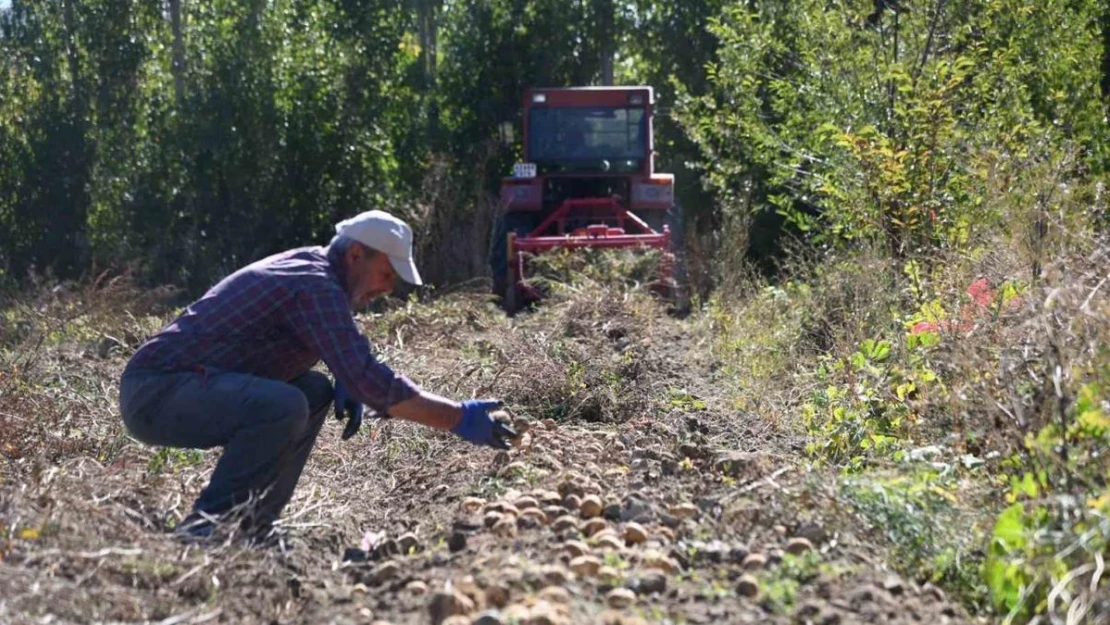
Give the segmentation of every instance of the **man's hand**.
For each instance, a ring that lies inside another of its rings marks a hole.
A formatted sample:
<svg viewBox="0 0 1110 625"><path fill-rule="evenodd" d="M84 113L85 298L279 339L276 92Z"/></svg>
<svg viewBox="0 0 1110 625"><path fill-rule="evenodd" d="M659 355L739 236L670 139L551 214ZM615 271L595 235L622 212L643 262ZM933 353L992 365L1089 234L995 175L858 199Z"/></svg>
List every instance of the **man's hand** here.
<svg viewBox="0 0 1110 625"><path fill-rule="evenodd" d="M349 395L343 384L336 379L334 396L335 418L340 421L344 420L348 421L342 433L342 439L347 440L359 431L362 421L364 406Z"/></svg>
<svg viewBox="0 0 1110 625"><path fill-rule="evenodd" d="M460 421L451 431L472 443L504 450L509 448L508 440L516 437L516 432L505 424L492 418L489 412L502 406L502 402L498 400L467 400L462 403L463 415Z"/></svg>

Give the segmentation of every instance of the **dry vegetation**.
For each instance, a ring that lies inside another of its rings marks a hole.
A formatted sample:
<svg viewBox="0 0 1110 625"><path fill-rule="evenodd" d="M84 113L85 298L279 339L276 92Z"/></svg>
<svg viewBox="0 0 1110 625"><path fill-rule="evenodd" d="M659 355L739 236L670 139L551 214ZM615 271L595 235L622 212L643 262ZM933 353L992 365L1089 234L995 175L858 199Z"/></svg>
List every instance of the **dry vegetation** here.
<svg viewBox="0 0 1110 625"><path fill-rule="evenodd" d="M1108 610L1101 564L1108 538L1105 462L1110 311L1106 242L1053 223L1054 242L1033 256L1006 245L982 256L941 258L915 271L868 253L799 270L775 286L736 279L688 319L674 318L637 282L638 262L616 258L550 260L550 299L537 310L506 319L483 294L461 291L427 302L398 302L360 320L385 360L431 389L458 397L499 396L530 431L509 454L477 450L452 437L396 422L376 422L347 444L326 427L285 518L293 549L247 549L233 536L214 548L181 545L168 534L203 484L217 453L153 449L129 439L116 413L116 380L133 348L173 313L169 293L139 292L124 277L83 286L42 287L5 304L0 329L0 622L413 622L480 623L955 622L997 619L1045 600L1047 613L1096 620ZM993 288L989 306L975 307L966 286L984 276ZM909 330L922 322L939 324L927 341ZM1004 604L1009 582L1027 603Z"/></svg>

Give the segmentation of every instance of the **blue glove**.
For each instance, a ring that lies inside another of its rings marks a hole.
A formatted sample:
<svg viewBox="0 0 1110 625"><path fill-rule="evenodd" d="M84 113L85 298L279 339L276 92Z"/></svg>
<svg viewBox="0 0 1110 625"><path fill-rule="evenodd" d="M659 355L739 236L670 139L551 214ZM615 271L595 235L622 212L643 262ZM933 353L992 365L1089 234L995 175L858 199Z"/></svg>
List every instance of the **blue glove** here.
<svg viewBox="0 0 1110 625"><path fill-rule="evenodd" d="M347 440L357 433L361 427L364 408L362 404L351 397L341 382L336 379L334 397L335 418L341 421L346 419L347 423L340 438Z"/></svg>
<svg viewBox="0 0 1110 625"><path fill-rule="evenodd" d="M504 450L509 448L508 440L516 437L517 433L511 428L503 423L492 418L489 412L502 406L502 402L498 400L469 400L462 402L463 416L452 432L472 443Z"/></svg>

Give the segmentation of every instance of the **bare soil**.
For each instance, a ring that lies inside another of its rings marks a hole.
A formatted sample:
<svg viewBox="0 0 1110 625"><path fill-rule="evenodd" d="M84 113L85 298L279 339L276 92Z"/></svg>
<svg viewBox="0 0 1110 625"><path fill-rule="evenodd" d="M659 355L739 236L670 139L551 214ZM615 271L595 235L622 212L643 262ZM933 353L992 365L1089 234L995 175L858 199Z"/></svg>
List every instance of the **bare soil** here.
<svg viewBox="0 0 1110 625"><path fill-rule="evenodd" d="M901 578L891 570L878 529L861 523L837 501L834 474L811 468L801 453L800 428L730 407L704 319L675 319L644 295L587 291L566 295L536 311L507 320L479 294L453 294L429 306L410 305L361 319L373 344L393 366L432 390L457 397L502 396L525 433L513 451L497 453L410 424L378 420L349 442L339 440L340 426L327 425L282 524L290 534L284 547L248 548L233 536L214 546L183 545L169 533L205 482L219 451L193 455L155 450L128 438L115 410L116 380L137 337L104 347L103 333L35 345L33 333L0 365L0 468L0 623L475 623L960 623L968 618L940 589Z"/></svg>

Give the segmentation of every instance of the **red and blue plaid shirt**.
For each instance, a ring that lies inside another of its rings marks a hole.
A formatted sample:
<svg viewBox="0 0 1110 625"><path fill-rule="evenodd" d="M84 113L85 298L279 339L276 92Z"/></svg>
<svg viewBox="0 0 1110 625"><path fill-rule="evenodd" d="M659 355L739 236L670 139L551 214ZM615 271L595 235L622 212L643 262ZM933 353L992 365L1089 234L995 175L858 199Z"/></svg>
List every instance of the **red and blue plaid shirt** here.
<svg viewBox="0 0 1110 625"><path fill-rule="evenodd" d="M397 374L374 357L367 338L358 331L344 286L343 269L338 254L321 247L293 249L258 261L226 277L190 306L177 319L146 341L133 356L127 367L178 371L212 369L235 371L288 382L311 369L321 358L352 396L385 417L387 408L416 395L420 390L405 377Z"/></svg>

